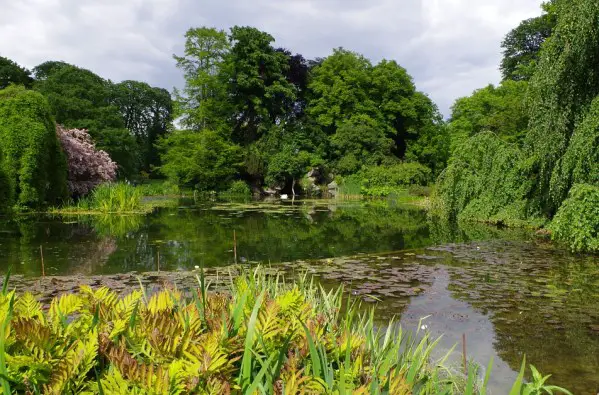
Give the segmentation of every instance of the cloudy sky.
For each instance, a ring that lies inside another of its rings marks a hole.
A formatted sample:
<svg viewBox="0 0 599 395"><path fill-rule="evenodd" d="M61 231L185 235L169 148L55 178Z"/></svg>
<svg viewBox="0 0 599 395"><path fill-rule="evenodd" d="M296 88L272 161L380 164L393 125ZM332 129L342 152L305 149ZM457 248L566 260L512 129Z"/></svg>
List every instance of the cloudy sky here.
<svg viewBox="0 0 599 395"><path fill-rule="evenodd" d="M175 67L172 55L182 53L184 32L190 27L211 26L226 29L235 25L250 25L271 33L277 40L276 44L302 54L307 58L322 57L331 53L332 48L341 46L364 54L375 62L383 58L394 59L404 66L414 78L418 88L431 96L446 117L453 100L489 83L496 83L499 78L500 43L503 36L521 20L540 14L540 0L0 0L0 54L30 68L46 60L63 60L91 70L110 80L139 79L170 90L182 84L181 74Z"/></svg>

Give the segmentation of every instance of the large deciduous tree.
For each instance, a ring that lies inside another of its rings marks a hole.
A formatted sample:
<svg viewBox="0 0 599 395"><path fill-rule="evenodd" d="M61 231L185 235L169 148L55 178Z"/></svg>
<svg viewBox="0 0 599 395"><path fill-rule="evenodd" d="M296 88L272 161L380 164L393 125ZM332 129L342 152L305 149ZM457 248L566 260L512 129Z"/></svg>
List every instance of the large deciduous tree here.
<svg viewBox="0 0 599 395"><path fill-rule="evenodd" d="M126 177L136 176L140 166L139 147L133 135L125 128L125 124L118 107L112 104L111 95L112 84L90 71L60 62L45 62L34 69L35 75L41 78L35 82L34 87L47 97L53 112L56 121L68 128L87 129L99 148L108 152L112 159L118 163L120 173Z"/></svg>
<svg viewBox="0 0 599 395"><path fill-rule="evenodd" d="M13 61L7 58L0 56L0 89L4 89L10 84L21 85L29 87L33 81L31 77L31 72L28 70L20 66Z"/></svg>
<svg viewBox="0 0 599 395"><path fill-rule="evenodd" d="M185 127L195 130L200 130L204 128L219 130L226 125L230 117L228 106L227 87L222 75L224 61L230 50L230 45L228 37L225 31L205 27L189 29L185 35L185 50L182 56L174 56L178 67L184 72L185 86L182 92L175 92L179 103L182 118L181 122Z"/></svg>
<svg viewBox="0 0 599 395"><path fill-rule="evenodd" d="M491 85L475 91L471 96L458 99L452 107L452 113L449 125L453 149L467 139L483 131L489 131L495 133L502 139L511 143L521 143L526 133L529 119L525 101L528 85L527 81L516 81L506 80L496 87Z"/></svg>
<svg viewBox="0 0 599 395"><path fill-rule="evenodd" d="M242 27L236 26L231 29L230 39L232 44L230 54L227 58L225 72L228 85L227 91L232 107L232 135L233 141L239 144L247 145L259 139L271 126L281 122L288 113L288 103L293 102L297 96L296 88L287 78L289 67L289 58L284 52L278 51L272 46L274 39L271 35L251 27Z"/></svg>
<svg viewBox="0 0 599 395"><path fill-rule="evenodd" d="M127 80L112 86L111 101L119 110L123 118L125 127L134 135L141 152L142 167L146 172L150 172L153 166L159 166L159 156L155 144L158 138L167 134L173 115L173 108L171 96L165 89L153 87L143 82Z"/></svg>

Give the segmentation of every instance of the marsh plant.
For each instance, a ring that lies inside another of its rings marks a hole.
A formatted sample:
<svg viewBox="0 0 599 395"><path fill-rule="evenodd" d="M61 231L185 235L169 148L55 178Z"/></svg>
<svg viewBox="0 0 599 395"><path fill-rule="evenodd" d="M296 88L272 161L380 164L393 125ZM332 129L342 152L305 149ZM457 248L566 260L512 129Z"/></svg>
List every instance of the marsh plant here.
<svg viewBox="0 0 599 395"><path fill-rule="evenodd" d="M0 378L2 393L30 393L181 394L186 393L209 394L339 394L484 393L490 369L482 381L471 367L467 377L455 377L444 365L448 355L440 360L434 360L431 355L438 341L423 332L412 337L392 322L384 330L374 325L374 311L361 314L358 305L344 298L343 288L327 291L304 277L291 283L258 269L231 280L229 289L224 292L207 292L210 286L200 274L198 290L186 296L178 289L167 288L151 295L142 288L122 297L105 287L94 290L83 285L77 294L64 294L53 299L45 308L29 293L20 296L8 291L6 279L0 299Z"/></svg>

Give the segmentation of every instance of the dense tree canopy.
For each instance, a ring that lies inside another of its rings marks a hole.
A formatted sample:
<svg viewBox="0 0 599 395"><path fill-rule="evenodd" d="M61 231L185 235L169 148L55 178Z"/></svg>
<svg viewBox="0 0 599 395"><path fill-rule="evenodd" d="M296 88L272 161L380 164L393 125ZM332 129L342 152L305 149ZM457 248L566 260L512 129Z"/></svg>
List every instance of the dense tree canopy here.
<svg viewBox="0 0 599 395"><path fill-rule="evenodd" d="M454 148L465 140L483 131L493 132L506 141L513 143L521 143L526 131L529 119L525 101L528 85L527 81L514 81L508 80L503 82L497 87L490 85L474 92L471 96L458 99L452 107L452 113L449 125L451 135L452 147Z"/></svg>
<svg viewBox="0 0 599 395"><path fill-rule="evenodd" d="M29 87L33 81L30 75L31 73L30 71L20 66L13 61L7 58L0 56L0 89L6 88L9 84L22 85Z"/></svg>
<svg viewBox="0 0 599 395"><path fill-rule="evenodd" d="M502 74L504 80L514 80L518 81L530 79L534 73L539 60L539 56L542 44L550 37L557 21L557 17L551 4L547 4L544 8L549 11L538 17L532 18L522 21L520 25L514 29L506 36L501 45L503 49L503 58L500 67Z"/></svg>

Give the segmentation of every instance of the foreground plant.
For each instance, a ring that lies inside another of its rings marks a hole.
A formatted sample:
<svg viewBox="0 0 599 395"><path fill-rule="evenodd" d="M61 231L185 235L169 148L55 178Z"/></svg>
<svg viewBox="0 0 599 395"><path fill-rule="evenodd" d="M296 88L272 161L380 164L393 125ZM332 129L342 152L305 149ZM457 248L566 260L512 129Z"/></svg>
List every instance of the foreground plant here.
<svg viewBox="0 0 599 395"><path fill-rule="evenodd" d="M299 394L338 394L483 393L489 374L480 384L473 368L466 379L453 377L443 365L445 358L434 363L430 355L437 343L424 334L417 340L391 323L384 331L374 326L374 313L359 314L355 304L344 305L343 289L328 292L305 279L288 285L279 277L267 277L260 269L231 281L231 289L223 293L209 292L202 276L199 289L186 298L179 290L167 288L150 296L142 289L120 298L108 288L92 289L83 285L78 294L66 294L56 297L46 309L30 294L17 297L14 292L3 291L0 300L0 378L2 393L9 393L200 394Z"/></svg>

